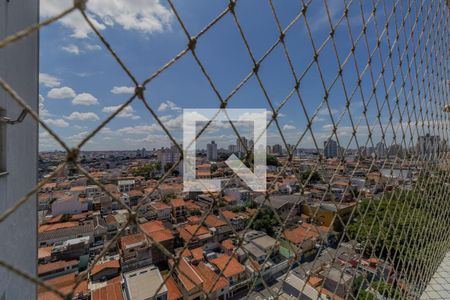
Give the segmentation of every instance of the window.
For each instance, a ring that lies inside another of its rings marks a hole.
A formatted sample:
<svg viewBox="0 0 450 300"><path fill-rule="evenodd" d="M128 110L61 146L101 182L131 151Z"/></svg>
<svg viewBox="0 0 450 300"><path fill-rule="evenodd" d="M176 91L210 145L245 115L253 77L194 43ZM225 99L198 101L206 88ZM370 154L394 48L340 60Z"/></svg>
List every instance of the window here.
<svg viewBox="0 0 450 300"><path fill-rule="evenodd" d="M6 123L0 121L0 176L6 174ZM0 107L0 117L6 115L6 114L5 110Z"/></svg>

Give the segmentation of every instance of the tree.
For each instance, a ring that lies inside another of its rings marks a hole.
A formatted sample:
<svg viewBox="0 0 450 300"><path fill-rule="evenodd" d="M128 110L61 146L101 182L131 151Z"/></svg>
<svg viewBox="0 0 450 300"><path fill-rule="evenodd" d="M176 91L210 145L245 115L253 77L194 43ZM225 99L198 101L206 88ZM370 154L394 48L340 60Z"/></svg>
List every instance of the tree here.
<svg viewBox="0 0 450 300"><path fill-rule="evenodd" d="M301 173L301 177L302 181L307 181L310 176L311 175L311 177L309 181L311 183L315 183L323 181L320 175L317 171L305 171ZM311 174L312 173L312 176Z"/></svg>
<svg viewBox="0 0 450 300"><path fill-rule="evenodd" d="M251 226L252 229L256 230L263 231L272 237L275 233L275 227L279 225L280 225L277 219L275 218L274 213L269 207L263 206L258 212L258 213L253 222Z"/></svg>
<svg viewBox="0 0 450 300"><path fill-rule="evenodd" d="M281 165L276 157L272 155L267 155L266 162L268 166L273 166L277 167Z"/></svg>

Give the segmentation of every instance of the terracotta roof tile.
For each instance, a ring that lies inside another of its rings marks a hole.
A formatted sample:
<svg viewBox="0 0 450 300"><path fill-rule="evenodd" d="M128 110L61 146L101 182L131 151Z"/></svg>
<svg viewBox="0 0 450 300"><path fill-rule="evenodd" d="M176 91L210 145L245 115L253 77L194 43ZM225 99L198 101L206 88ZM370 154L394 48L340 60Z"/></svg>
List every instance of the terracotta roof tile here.
<svg viewBox="0 0 450 300"><path fill-rule="evenodd" d="M113 268L117 269L121 267L120 266L119 260L112 260L104 263L98 264L97 264L93 267L91 271L91 275L94 275L103 270L109 268Z"/></svg>
<svg viewBox="0 0 450 300"><path fill-rule="evenodd" d="M167 300L176 300L182 298L182 294L177 284L171 275L168 279L167 277L166 283L165 283L168 290Z"/></svg>
<svg viewBox="0 0 450 300"><path fill-rule="evenodd" d="M114 283L108 284L105 286L100 288L93 291L91 300L124 300L123 296L121 284L120 282L116 282Z"/></svg>
<svg viewBox="0 0 450 300"><path fill-rule="evenodd" d="M231 257L227 255L223 255L211 260L210 262L215 265L222 271L223 269L223 273L227 278L230 277L235 276L243 272L245 272L245 268L233 257ZM231 261L228 263L229 259Z"/></svg>

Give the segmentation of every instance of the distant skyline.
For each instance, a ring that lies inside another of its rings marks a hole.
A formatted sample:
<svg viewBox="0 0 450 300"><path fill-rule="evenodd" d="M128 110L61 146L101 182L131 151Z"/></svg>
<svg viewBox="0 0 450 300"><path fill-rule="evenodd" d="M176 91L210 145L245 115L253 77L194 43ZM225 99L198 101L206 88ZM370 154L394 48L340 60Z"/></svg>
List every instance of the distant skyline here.
<svg viewBox="0 0 450 300"><path fill-rule="evenodd" d="M76 12L41 30L40 85L40 117L72 147L115 111L132 94L134 89L130 80ZM349 108L352 120L345 108L345 96L342 84L337 82L329 89L328 106L321 102L325 94L317 66L311 67L302 80L299 90L309 118L316 113L312 126L313 136L307 128L307 119L294 92L279 112L279 124L287 143L294 145L303 134L299 148L323 147L323 141L331 137L346 149L353 133L352 122L357 126L358 146L367 144L369 125L374 144L380 141L384 132L387 144L392 143L393 127L399 144L402 132L406 134L405 141L410 144L405 113L401 124L399 111L404 111L406 101L419 101L403 91L410 91L409 81L403 89L400 80L395 81L399 96L399 108L393 109L397 94L390 87L388 97L392 107L381 105L386 93L382 84L378 84L375 97L370 98L373 90L371 79L367 69L361 81L361 90L357 89L357 74L352 62L344 67L343 77L347 94L353 96ZM116 1L94 0L87 3L89 14L115 50L139 81L149 76L185 48L187 41L176 19L165 2L154 0L148 2L144 10L136 0L123 4ZM190 53L164 72L146 87L145 95L149 103L176 140L181 142L182 108L216 108L221 104ZM251 61L231 16L227 16L197 41L196 52L222 97L227 96L252 69ZM130 150L144 147L148 149L171 145L162 129L139 100L136 100L85 145L84 150ZM260 58L278 38L279 34L268 3L254 0L238 3L236 11L256 58ZM292 91L295 82L281 46L277 46L261 65L259 74L268 96L275 107L281 104ZM180 0L175 2L190 33L195 34L224 9L228 2L197 1L187 4ZM287 32L285 40L297 74L303 72L313 57L313 48L302 17ZM249 80L229 101L231 108L266 108L271 116L270 106L253 75ZM330 29L323 1L313 1L308 9L307 20L312 32L316 49L326 39ZM330 87L338 72L338 65L333 48L329 42L322 50L318 58L326 86ZM287 26L301 10L300 2L274 3L282 26ZM340 46L338 51L341 62L350 53L351 45L346 25L342 23L336 29L335 40ZM72 4L71 0L42 0L41 5L41 18L48 18ZM207 131L199 142L199 147L204 147L209 140L231 144L236 138L235 133ZM350 25L355 37L362 29L359 6L352 5L349 10ZM368 60L366 44L359 42L354 51L361 73ZM40 151L60 149L55 141L41 128L40 133ZM344 1L333 1L328 4L332 21L335 24L344 12ZM274 123L268 129L267 138L268 144L284 144ZM376 47L375 29L373 19L368 24L370 50ZM378 55L372 58L372 70L377 76L381 65ZM427 131L438 134L440 130L428 123L426 114L423 123ZM385 18L383 10L377 10L378 31ZM385 78L389 83L393 73L390 67L385 68ZM363 99L367 104L367 121L362 113L364 108ZM370 15L371 5L366 5L365 19ZM380 47L385 50L388 42L383 37ZM393 110L392 127L389 122L389 108ZM337 137L332 135L333 123L337 125ZM390 26L389 31L394 36L396 27ZM254 9L258 6L258 18L254 18ZM357 148L354 139L348 147ZM394 63L399 59L394 51Z"/></svg>

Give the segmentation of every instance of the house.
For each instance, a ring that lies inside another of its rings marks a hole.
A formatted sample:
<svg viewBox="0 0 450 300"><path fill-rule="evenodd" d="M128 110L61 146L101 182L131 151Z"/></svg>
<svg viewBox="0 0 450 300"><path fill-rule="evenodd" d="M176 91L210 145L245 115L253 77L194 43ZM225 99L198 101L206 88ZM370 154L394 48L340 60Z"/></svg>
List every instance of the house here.
<svg viewBox="0 0 450 300"><path fill-rule="evenodd" d="M172 210L172 208L168 205L164 203L159 201L154 201L156 202L151 202L150 205L157 215L157 219L165 221L170 219Z"/></svg>
<svg viewBox="0 0 450 300"><path fill-rule="evenodd" d="M230 282L230 286L240 282L246 278L245 268L238 262L236 258L226 255L222 255L209 261L225 276L225 278Z"/></svg>
<svg viewBox="0 0 450 300"><path fill-rule="evenodd" d="M63 242L67 240L86 236L90 238L91 241L93 241L94 235L94 226L92 223L83 225L78 225L78 222L63 222L65 223L60 223L48 225L42 225L39 227L38 238L39 246L43 247L52 245L58 242Z"/></svg>
<svg viewBox="0 0 450 300"><path fill-rule="evenodd" d="M123 295L121 282L119 281L114 281L110 283L108 282L106 285L94 290L91 295L91 300L105 300L103 299L112 300L125 300Z"/></svg>
<svg viewBox="0 0 450 300"><path fill-rule="evenodd" d="M117 191L121 193L125 193L130 191L134 188L135 184L135 180L131 179L126 179L128 180L119 180L117 184Z"/></svg>
<svg viewBox="0 0 450 300"><path fill-rule="evenodd" d="M278 241L269 236L265 233L260 231L250 230L245 234L244 239L246 242L243 247L246 249L249 254L256 262L261 263L266 259L267 255L277 253L279 249L279 245Z"/></svg>
<svg viewBox="0 0 450 300"><path fill-rule="evenodd" d="M315 244L322 242L328 242L328 236L329 228L306 223L302 223L302 224L286 230L283 233L283 238L288 241L297 248L300 256L299 259L303 260L308 258L312 258L316 253Z"/></svg>
<svg viewBox="0 0 450 300"><path fill-rule="evenodd" d="M77 272L79 263L78 259L74 259L70 260L60 260L43 264L38 265L38 276L43 279L49 279L64 275L70 273Z"/></svg>
<svg viewBox="0 0 450 300"><path fill-rule="evenodd" d="M170 201L170 205L172 209L172 218L175 223L181 222L185 220L185 218L187 215L186 205L184 200L180 198L175 198Z"/></svg>
<svg viewBox="0 0 450 300"><path fill-rule="evenodd" d="M122 271L126 272L150 265L152 263L151 252L151 247L146 238L143 234L134 234L130 235L124 236L119 239L119 245L121 257L120 256L121 261Z"/></svg>
<svg viewBox="0 0 450 300"><path fill-rule="evenodd" d="M167 300L168 292L167 288L161 275L157 267L153 265L141 268L129 272L123 273L124 285L124 290L126 295L128 299L139 300L152 299L163 300ZM163 286L160 288L161 284Z"/></svg>
<svg viewBox="0 0 450 300"><path fill-rule="evenodd" d="M111 260L109 261L97 264L93 267L90 273L90 277L92 282L96 282L108 280L117 276L120 274L120 265L119 260Z"/></svg>
<svg viewBox="0 0 450 300"><path fill-rule="evenodd" d="M178 266L174 270L174 274L173 272L174 279L178 285L183 296L183 299L193 300L196 299L204 299L203 288L203 280L196 272L186 257L181 257ZM170 259L168 264L173 268L174 266L174 261Z"/></svg>
<svg viewBox="0 0 450 300"><path fill-rule="evenodd" d="M180 237L185 243L189 244L188 248L194 248L202 246L213 242L214 238L210 231L206 227L198 225L185 224L177 228Z"/></svg>
<svg viewBox="0 0 450 300"><path fill-rule="evenodd" d="M175 252L174 251L174 236L171 230L165 227L161 221L156 220L154 221L147 222L139 225L141 229L146 235L150 237L155 241L162 245L165 249L171 253ZM153 264L161 264L167 262L167 255L163 253L161 249L152 242L150 242L152 261Z"/></svg>
<svg viewBox="0 0 450 300"><path fill-rule="evenodd" d="M204 224L209 228L209 229L213 234L216 242L220 242L228 237L232 232L232 229L225 221L218 217L212 214L211 214L206 217Z"/></svg>
<svg viewBox="0 0 450 300"><path fill-rule="evenodd" d="M61 242L55 243L52 249L51 254L52 260L63 260L76 259L81 256L89 253L90 240L90 236L85 236L78 238L71 239Z"/></svg>
<svg viewBox="0 0 450 300"><path fill-rule="evenodd" d="M347 223L356 204L356 202L347 202L343 203L333 202L306 202L303 206L304 214L312 218L312 222L321 225L328 227L332 226L331 227L333 231L341 232Z"/></svg>
<svg viewBox="0 0 450 300"><path fill-rule="evenodd" d="M309 284L309 283L293 274L289 274L284 280L284 275L282 280L280 280L282 283L280 291L281 291L281 298L289 299L290 298L306 300L325 300L330 299L326 295L321 293L315 288Z"/></svg>
<svg viewBox="0 0 450 300"><path fill-rule="evenodd" d="M72 291L75 286L77 275L74 273L64 275L60 276L50 279L43 281L47 284L55 288L62 293L66 294ZM83 280L75 289L73 295L73 299L87 299L89 295L88 280ZM39 285L37 288L38 292L37 300L59 300L62 298L51 291L48 290L44 287ZM117 300L122 300L121 298Z"/></svg>
<svg viewBox="0 0 450 300"><path fill-rule="evenodd" d="M192 266L197 275L202 279L203 283L202 288L203 286L203 292L207 295L209 299L221 299L225 300L228 299L228 295L230 286L230 284L224 275L220 275L215 272L210 265L205 264L204 262L201 262L197 265Z"/></svg>
<svg viewBox="0 0 450 300"><path fill-rule="evenodd" d="M143 193L139 190L133 189L127 192L128 198L129 207L130 206L134 206L138 204L139 203L143 196Z"/></svg>
<svg viewBox="0 0 450 300"><path fill-rule="evenodd" d="M180 290L180 289L175 281L172 276L169 276L166 280L166 282L165 282L168 292L167 300L182 300L183 298L183 296Z"/></svg>
<svg viewBox="0 0 450 300"><path fill-rule="evenodd" d="M249 218L248 216L242 213L235 213L229 210L222 210L222 214L224 218L226 218L231 225L233 227L235 231L239 231L244 229L246 224L246 222Z"/></svg>
<svg viewBox="0 0 450 300"><path fill-rule="evenodd" d="M301 213L301 203L305 201L305 197L299 194L285 195L275 195L273 194L269 196L269 200L265 200L265 195L261 195L255 198L255 202L259 204L264 203L268 206L271 206L277 213L279 217L283 220L288 219L288 223L294 223L298 221Z"/></svg>

